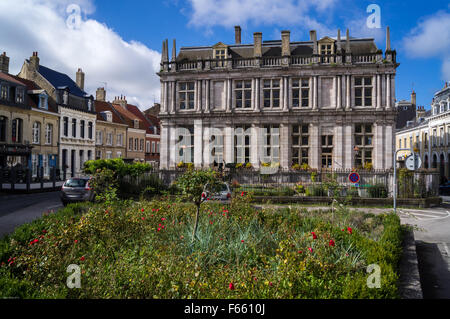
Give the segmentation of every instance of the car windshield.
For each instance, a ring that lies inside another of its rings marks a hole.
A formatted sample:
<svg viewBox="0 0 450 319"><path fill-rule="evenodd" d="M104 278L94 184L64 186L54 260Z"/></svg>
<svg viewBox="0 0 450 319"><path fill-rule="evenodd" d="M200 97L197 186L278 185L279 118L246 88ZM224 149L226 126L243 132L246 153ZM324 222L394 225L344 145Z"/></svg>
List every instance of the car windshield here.
<svg viewBox="0 0 450 319"><path fill-rule="evenodd" d="M87 180L85 179L69 179L65 184L64 186L67 187L85 187L87 182Z"/></svg>
<svg viewBox="0 0 450 319"><path fill-rule="evenodd" d="M220 184L220 186L219 184L215 190L217 192L223 192L228 191L228 188L226 184ZM211 192L214 191L210 188L213 188L209 185L208 184L206 188L207 190L207 191Z"/></svg>

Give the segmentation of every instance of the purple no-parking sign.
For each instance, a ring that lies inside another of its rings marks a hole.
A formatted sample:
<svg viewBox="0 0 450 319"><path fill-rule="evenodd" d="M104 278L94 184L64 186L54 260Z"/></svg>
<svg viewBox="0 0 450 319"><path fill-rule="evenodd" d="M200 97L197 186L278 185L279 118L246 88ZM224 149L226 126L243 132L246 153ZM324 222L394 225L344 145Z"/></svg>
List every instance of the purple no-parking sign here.
<svg viewBox="0 0 450 319"><path fill-rule="evenodd" d="M349 181L356 184L357 183L360 181L360 177L358 173L354 172L355 173L351 173L348 178L349 178Z"/></svg>

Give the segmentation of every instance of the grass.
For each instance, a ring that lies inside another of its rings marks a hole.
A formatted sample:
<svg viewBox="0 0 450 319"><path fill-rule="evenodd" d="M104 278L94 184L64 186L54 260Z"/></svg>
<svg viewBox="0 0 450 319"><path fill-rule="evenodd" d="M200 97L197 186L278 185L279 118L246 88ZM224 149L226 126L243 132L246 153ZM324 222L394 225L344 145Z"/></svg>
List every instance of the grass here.
<svg viewBox="0 0 450 319"><path fill-rule="evenodd" d="M0 241L0 297L45 298L275 298L397 298L398 262L401 251L402 229L398 217L391 214L372 215L341 209L337 211L309 211L299 208L289 208L256 210L250 206L250 198L244 196L233 199L232 205L204 204L195 241L191 241L195 209L193 205L169 202L165 200L146 202L118 202L113 205L70 205L57 213L23 226L10 236ZM70 289L66 287L67 267L72 264L80 265L81 272L81 289ZM367 266L375 263L381 267L381 289L367 288ZM234 289L229 288L232 282Z"/></svg>

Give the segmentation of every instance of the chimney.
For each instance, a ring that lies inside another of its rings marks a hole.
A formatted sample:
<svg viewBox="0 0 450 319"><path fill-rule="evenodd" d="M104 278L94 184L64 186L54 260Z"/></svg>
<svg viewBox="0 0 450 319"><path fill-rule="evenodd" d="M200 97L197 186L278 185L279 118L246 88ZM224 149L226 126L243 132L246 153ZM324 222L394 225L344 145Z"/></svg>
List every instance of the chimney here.
<svg viewBox="0 0 450 319"><path fill-rule="evenodd" d="M9 73L9 58L4 51L2 55L0 55L0 72L7 73Z"/></svg>
<svg viewBox="0 0 450 319"><path fill-rule="evenodd" d="M239 26L235 26L235 44L241 44L241 27Z"/></svg>
<svg viewBox="0 0 450 319"><path fill-rule="evenodd" d="M416 112L416 122L418 122L419 123L421 118L424 118L426 113L424 106L418 106Z"/></svg>
<svg viewBox="0 0 450 319"><path fill-rule="evenodd" d="M411 94L411 103L415 108L416 104L416 92L415 94L414 89Z"/></svg>
<svg viewBox="0 0 450 319"><path fill-rule="evenodd" d="M288 56L290 56L290 31L283 31L281 32L282 42L282 55L283 57Z"/></svg>
<svg viewBox="0 0 450 319"><path fill-rule="evenodd" d="M113 100L113 104L115 104L119 105L123 108L126 109L127 104L128 104L126 99L127 98L121 95L120 97L116 97L114 101Z"/></svg>
<svg viewBox="0 0 450 319"><path fill-rule="evenodd" d="M98 88L96 92L96 100L99 101L106 102L106 93L105 88L101 87L103 88Z"/></svg>
<svg viewBox="0 0 450 319"><path fill-rule="evenodd" d="M317 34L315 30L311 30L310 33L310 41L314 42L313 43L313 54L317 54L318 53L317 42Z"/></svg>
<svg viewBox="0 0 450 319"><path fill-rule="evenodd" d="M390 33L390 29L389 26L387 26L386 31L386 51L391 51Z"/></svg>
<svg viewBox="0 0 450 319"><path fill-rule="evenodd" d="M81 68L79 68L76 74L76 83L78 87L82 90L84 90L84 87L85 75Z"/></svg>
<svg viewBox="0 0 450 319"><path fill-rule="evenodd" d="M38 71L39 70L39 66L40 60L38 56L38 52L36 51L35 53L34 51L32 57L30 57L30 62L31 66L35 69L34 70Z"/></svg>
<svg viewBox="0 0 450 319"><path fill-rule="evenodd" d="M260 32L255 32L254 35L254 57L262 57L262 33Z"/></svg>

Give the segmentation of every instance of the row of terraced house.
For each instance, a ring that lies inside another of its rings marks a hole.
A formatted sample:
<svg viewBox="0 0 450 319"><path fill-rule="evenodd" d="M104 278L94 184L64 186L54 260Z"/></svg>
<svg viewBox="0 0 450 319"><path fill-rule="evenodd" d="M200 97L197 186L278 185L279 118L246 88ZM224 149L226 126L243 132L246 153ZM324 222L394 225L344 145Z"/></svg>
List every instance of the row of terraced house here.
<svg viewBox="0 0 450 319"><path fill-rule="evenodd" d="M136 161L159 165L160 133L158 118L149 112L142 112L137 106L129 104L124 96L117 97L111 102L106 101L106 88L97 89L95 98L84 91L85 74L80 68L76 73L76 81L72 80L68 75L42 65L36 51L24 63L18 75L9 74L9 58L4 52L0 57L0 169L9 169L13 167L23 169L27 168L31 169L33 177L42 176L49 179L53 167L60 175L73 176L81 174L85 162L89 160L121 158L130 162Z"/></svg>

